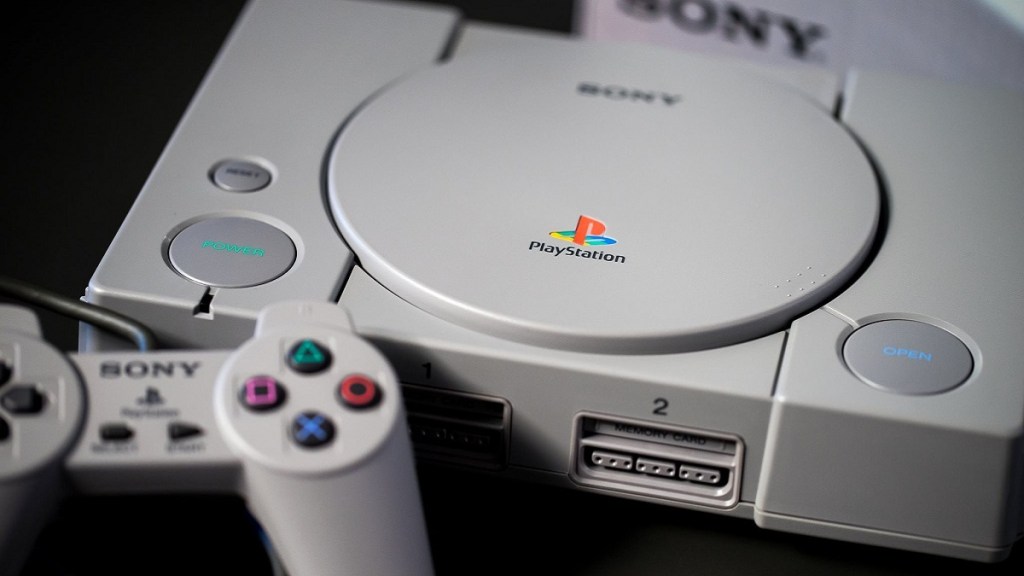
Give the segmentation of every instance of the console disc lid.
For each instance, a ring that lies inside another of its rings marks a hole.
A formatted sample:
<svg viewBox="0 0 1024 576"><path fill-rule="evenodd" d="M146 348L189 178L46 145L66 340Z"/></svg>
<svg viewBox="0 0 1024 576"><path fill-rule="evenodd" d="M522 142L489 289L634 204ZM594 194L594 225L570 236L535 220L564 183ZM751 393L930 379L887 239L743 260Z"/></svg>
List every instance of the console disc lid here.
<svg viewBox="0 0 1024 576"><path fill-rule="evenodd" d="M340 230L368 273L401 298L439 317L489 334L541 346L614 353L680 352L734 343L776 331L797 315L820 304L852 276L867 253L876 230L880 201L876 181L868 160L846 131L816 104L783 87L678 54L642 49L578 44L558 52L528 49L463 57L411 77L382 92L345 124L329 157L328 198Z"/></svg>

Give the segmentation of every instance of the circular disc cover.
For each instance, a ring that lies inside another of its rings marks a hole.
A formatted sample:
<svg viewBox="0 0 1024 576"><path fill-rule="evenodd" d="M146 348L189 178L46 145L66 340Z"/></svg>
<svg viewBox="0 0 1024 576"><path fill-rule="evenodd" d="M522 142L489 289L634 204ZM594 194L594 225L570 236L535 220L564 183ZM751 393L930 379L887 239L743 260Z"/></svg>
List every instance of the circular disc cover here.
<svg viewBox="0 0 1024 576"><path fill-rule="evenodd" d="M338 227L368 273L401 298L441 318L489 334L539 346L607 353L664 353L710 348L769 334L829 297L856 272L869 250L877 227L881 196L870 163L851 136L824 109L801 94L754 75L659 50L578 43L556 51L530 48L470 55L407 78L379 94L345 124L329 157L328 196Z"/></svg>

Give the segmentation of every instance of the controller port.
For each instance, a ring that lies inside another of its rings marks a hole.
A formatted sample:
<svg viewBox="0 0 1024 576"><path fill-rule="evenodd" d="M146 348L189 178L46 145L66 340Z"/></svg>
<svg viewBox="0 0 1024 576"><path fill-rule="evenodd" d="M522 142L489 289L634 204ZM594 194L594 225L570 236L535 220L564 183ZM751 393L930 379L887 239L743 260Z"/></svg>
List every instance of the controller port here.
<svg viewBox="0 0 1024 576"><path fill-rule="evenodd" d="M680 466L679 478L685 480L698 483L713 485L718 485L721 481L723 476L720 470L690 466Z"/></svg>
<svg viewBox="0 0 1024 576"><path fill-rule="evenodd" d="M633 469L633 460L630 456L608 452L604 452L595 450L590 453L590 460L594 465L616 470L622 470L629 471Z"/></svg>
<svg viewBox="0 0 1024 576"><path fill-rule="evenodd" d="M594 414L579 414L575 420L571 476L579 485L622 492L644 497L725 508L738 504L743 452L743 444L739 437L715 432Z"/></svg>
<svg viewBox="0 0 1024 576"><path fill-rule="evenodd" d="M677 469L676 464L670 462L645 458L638 458L636 468L638 472L655 476L674 478Z"/></svg>
<svg viewBox="0 0 1024 576"><path fill-rule="evenodd" d="M410 436L417 458L422 461L455 464L500 471L507 466L511 409L509 403L503 399L405 384L402 389L408 420Z"/></svg>

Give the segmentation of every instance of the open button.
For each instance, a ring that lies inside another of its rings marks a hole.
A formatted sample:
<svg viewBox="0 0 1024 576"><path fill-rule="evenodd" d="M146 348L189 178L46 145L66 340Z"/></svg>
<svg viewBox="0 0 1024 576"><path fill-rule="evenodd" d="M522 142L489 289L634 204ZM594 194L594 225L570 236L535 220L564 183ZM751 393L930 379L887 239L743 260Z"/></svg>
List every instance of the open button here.
<svg viewBox="0 0 1024 576"><path fill-rule="evenodd" d="M962 384L973 371L973 357L962 341L948 331L927 323L908 320L885 320L863 326L848 337L843 348L844 359L851 371L861 379L874 387L890 392L909 395L926 395L946 392Z"/></svg>

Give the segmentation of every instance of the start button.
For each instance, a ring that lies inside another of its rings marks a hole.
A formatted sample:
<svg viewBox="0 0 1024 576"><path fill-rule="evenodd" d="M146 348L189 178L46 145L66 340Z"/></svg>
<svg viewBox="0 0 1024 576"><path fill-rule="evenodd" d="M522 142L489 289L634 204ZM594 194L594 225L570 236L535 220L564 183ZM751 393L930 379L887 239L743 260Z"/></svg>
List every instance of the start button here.
<svg viewBox="0 0 1024 576"><path fill-rule="evenodd" d="M850 335L843 347L844 358L849 368L861 379L873 386L891 392L910 395L925 395L941 393L954 389L965 381L973 370L973 357L961 340L947 331L927 323L907 320L885 320L863 326Z"/></svg>
<svg viewBox="0 0 1024 576"><path fill-rule="evenodd" d="M207 219L190 225L175 236L169 247L169 260L174 269L183 276L201 284L217 287L236 288L255 286L271 281L285 273L296 260L296 248L290 237L286 233L271 225L254 219L241 217L221 217Z"/></svg>

